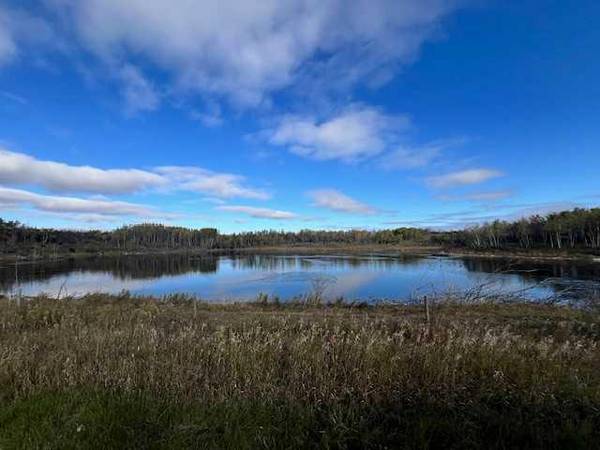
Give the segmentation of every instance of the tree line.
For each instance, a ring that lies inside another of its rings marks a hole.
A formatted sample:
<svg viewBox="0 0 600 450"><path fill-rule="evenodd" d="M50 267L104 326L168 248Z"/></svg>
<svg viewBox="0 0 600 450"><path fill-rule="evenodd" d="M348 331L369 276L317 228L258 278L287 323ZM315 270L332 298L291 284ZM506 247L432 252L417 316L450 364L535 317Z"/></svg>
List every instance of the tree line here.
<svg viewBox="0 0 600 450"><path fill-rule="evenodd" d="M122 227L109 231L79 231L28 227L18 222L0 220L0 253L38 254L117 251L218 249L229 250L258 247L340 245L396 245L408 243L419 245L439 245L447 247L468 248L477 250L518 248L523 249L600 249L600 208L588 209L578 209L542 216L538 215L512 222L500 220L455 231L439 231L410 227L372 231L362 230L333 231L315 230L305 230L294 232L267 230L263 231L222 234L215 228L192 229L154 224L144 224Z"/></svg>
<svg viewBox="0 0 600 450"><path fill-rule="evenodd" d="M0 218L0 251L4 253L17 253L34 254L38 252L48 253L57 252L65 253L115 251L156 250L195 249L211 249L216 247L218 232L213 228L192 229L154 224L142 224L122 227L109 231L92 230L86 231L28 227L16 221L5 221Z"/></svg>
<svg viewBox="0 0 600 450"><path fill-rule="evenodd" d="M497 220L493 222L467 228L463 230L437 234L436 239L440 243L458 247L467 247L475 249L493 249L518 248L522 249L545 248L560 250L567 249L600 249L600 208L585 209L577 208L573 210L549 214L545 216L537 215L511 222Z"/></svg>
<svg viewBox="0 0 600 450"><path fill-rule="evenodd" d="M0 251L4 253L23 253L27 254L61 252L81 252L206 249L215 249L232 250L256 247L330 245L399 244L407 241L425 243L430 241L431 231L415 228L401 228L390 230L368 231L363 230L329 231L304 230L297 232L276 231L272 230L226 234L220 234L216 228L193 229L155 224L144 224L121 227L111 231L88 231L65 230L29 227L14 221L4 221L0 218Z"/></svg>

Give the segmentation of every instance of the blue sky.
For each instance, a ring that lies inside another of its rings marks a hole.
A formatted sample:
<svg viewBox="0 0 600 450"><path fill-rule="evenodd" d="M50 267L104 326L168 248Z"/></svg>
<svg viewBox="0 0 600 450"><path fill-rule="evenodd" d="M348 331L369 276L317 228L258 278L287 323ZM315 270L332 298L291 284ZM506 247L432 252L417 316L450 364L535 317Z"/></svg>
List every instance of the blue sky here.
<svg viewBox="0 0 600 450"><path fill-rule="evenodd" d="M238 0L44 0L0 1L0 216L33 225L74 228L108 228L145 221L200 227L213 226L222 230L387 228L399 226L459 227L496 218L505 219L600 203L600 127L600 27L600 5L593 1L527 1L365 0L348 3L340 0L263 1L259 6Z"/></svg>

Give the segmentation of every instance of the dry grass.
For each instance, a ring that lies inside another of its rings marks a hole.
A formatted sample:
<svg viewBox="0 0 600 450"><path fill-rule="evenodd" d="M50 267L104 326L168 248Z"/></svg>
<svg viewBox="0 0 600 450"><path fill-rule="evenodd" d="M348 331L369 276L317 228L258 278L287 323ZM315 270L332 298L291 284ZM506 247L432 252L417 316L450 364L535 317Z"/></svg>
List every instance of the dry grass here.
<svg viewBox="0 0 600 450"><path fill-rule="evenodd" d="M573 309L530 305L437 305L433 310L430 324L419 306L319 306L258 304L212 305L175 297L163 301L125 296L92 295L79 300L30 299L19 305L4 298L0 302L0 448L27 447L119 447L286 448L309 447L350 448L452 448L546 448L550 447L591 448L600 439L600 319L594 314Z"/></svg>

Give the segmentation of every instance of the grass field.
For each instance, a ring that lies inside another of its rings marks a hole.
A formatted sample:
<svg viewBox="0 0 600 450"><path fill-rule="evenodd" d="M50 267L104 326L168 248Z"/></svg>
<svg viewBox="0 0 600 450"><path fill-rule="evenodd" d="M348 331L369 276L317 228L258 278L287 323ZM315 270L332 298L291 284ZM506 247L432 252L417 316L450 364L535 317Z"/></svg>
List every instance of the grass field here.
<svg viewBox="0 0 600 450"><path fill-rule="evenodd" d="M160 300L122 296L91 295L81 299L0 300L0 448L375 448L597 448L600 438L600 318L597 312L528 304L446 304L432 306L428 323L422 306L283 304L206 304L179 297Z"/></svg>

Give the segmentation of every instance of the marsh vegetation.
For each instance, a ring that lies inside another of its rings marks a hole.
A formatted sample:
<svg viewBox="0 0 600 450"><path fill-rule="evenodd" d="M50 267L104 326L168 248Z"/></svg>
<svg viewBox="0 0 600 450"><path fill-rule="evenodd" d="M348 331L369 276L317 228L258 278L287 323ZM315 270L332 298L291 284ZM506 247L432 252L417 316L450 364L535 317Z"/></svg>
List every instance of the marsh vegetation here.
<svg viewBox="0 0 600 450"><path fill-rule="evenodd" d="M241 304L207 304L181 296L159 299L122 296L90 295L80 299L0 299L0 448L15 448L339 448L593 448L600 438L600 319L597 311L530 304L441 302L429 306L429 320L423 305L322 304L318 301L279 303L263 297L258 302Z"/></svg>

